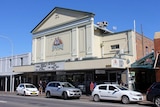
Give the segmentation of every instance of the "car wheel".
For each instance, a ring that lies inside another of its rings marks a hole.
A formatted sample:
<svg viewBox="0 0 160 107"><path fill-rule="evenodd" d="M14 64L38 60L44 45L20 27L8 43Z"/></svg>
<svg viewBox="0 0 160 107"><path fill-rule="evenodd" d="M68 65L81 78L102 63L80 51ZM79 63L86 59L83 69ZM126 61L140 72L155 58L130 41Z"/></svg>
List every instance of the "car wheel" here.
<svg viewBox="0 0 160 107"><path fill-rule="evenodd" d="M16 91L16 95L19 95L18 91Z"/></svg>
<svg viewBox="0 0 160 107"><path fill-rule="evenodd" d="M128 96L122 96L122 100L121 100L123 104L127 104L130 103Z"/></svg>
<svg viewBox="0 0 160 107"><path fill-rule="evenodd" d="M67 100L68 98L67 92L63 92L63 95L62 96L64 100Z"/></svg>
<svg viewBox="0 0 160 107"><path fill-rule="evenodd" d="M80 97L76 97L76 99L80 99Z"/></svg>
<svg viewBox="0 0 160 107"><path fill-rule="evenodd" d="M23 95L26 96L26 92L24 91Z"/></svg>
<svg viewBox="0 0 160 107"><path fill-rule="evenodd" d="M96 102L100 101L99 95L94 95L93 100Z"/></svg>
<svg viewBox="0 0 160 107"><path fill-rule="evenodd" d="M47 90L46 97L48 98L52 97L51 96L50 92L48 91Z"/></svg>
<svg viewBox="0 0 160 107"><path fill-rule="evenodd" d="M154 103L157 107L160 107L160 97L156 97Z"/></svg>

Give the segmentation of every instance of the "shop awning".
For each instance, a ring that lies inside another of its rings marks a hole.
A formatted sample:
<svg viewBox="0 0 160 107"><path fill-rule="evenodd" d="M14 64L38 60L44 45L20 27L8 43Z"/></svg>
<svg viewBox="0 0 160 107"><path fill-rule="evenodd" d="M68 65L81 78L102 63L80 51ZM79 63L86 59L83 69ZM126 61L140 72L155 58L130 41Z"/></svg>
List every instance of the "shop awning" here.
<svg viewBox="0 0 160 107"><path fill-rule="evenodd" d="M10 75L14 76L13 75L23 74L21 73L9 72L4 72L2 73L1 71L0 76L1 77L8 76L12 76Z"/></svg>
<svg viewBox="0 0 160 107"><path fill-rule="evenodd" d="M154 63L155 61L154 52L153 52L149 54L139 60L132 64L131 63L131 68L139 68L150 69L154 69Z"/></svg>

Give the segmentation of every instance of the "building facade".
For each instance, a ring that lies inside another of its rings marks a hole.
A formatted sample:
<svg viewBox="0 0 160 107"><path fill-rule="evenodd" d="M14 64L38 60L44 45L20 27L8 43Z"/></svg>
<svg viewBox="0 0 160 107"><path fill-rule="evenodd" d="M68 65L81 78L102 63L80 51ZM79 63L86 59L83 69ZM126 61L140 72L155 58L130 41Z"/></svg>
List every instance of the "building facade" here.
<svg viewBox="0 0 160 107"><path fill-rule="evenodd" d="M21 77L17 77L15 76L21 73L18 73L14 72L13 67L13 66L17 66L18 68L18 66L31 65L31 53L27 53L25 54L17 55L6 57L0 58L0 90L3 91L11 91L15 90L15 85L19 84L22 81L18 81L22 79L18 79Z"/></svg>
<svg viewBox="0 0 160 107"><path fill-rule="evenodd" d="M159 48L160 44L160 32L155 32L154 40L155 54L155 61L154 68L156 72L156 82L160 82L160 46Z"/></svg>
<svg viewBox="0 0 160 107"><path fill-rule="evenodd" d="M27 82L33 83L38 86L38 81L42 79L44 83L55 80L62 81L69 81L77 87L81 88L84 93L89 93L89 85L91 81L95 81L98 84L106 82L118 83L118 81L123 80L128 87L128 67L139 58L139 52L140 50L138 46L139 43L137 41L139 34L131 30L124 31L115 33L107 29L107 22L105 21L94 24L94 14L89 12L80 11L64 8L56 7L31 31L32 35L32 65L28 66L14 67L14 71L18 73L22 73L21 76ZM143 40L147 43L152 44L153 41L143 36ZM148 53L152 51L148 45ZM145 44L144 47L149 44ZM141 51L145 51L143 48Z"/></svg>

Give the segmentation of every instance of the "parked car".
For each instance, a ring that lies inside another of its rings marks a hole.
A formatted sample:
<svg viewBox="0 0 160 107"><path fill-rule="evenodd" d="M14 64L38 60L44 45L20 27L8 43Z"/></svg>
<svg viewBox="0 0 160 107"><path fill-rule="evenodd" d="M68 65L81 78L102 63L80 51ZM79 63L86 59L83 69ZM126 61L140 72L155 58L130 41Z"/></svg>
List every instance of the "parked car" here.
<svg viewBox="0 0 160 107"><path fill-rule="evenodd" d="M123 86L121 86L117 84L99 84L101 85L97 85L94 89L92 93L92 96L93 100L97 102L97 101L104 100L113 100L120 101L124 104L127 104L131 102L139 102L143 100L143 96L142 93L136 91L128 90L129 89Z"/></svg>
<svg viewBox="0 0 160 107"><path fill-rule="evenodd" d="M17 96L18 95L25 95L23 96L30 95L34 95L38 96L39 94L39 92L36 86L32 84L28 83L21 83L21 85L20 83L16 89Z"/></svg>
<svg viewBox="0 0 160 107"><path fill-rule="evenodd" d="M160 82L155 82L147 89L146 96L146 100L149 101L153 102L157 107L160 107Z"/></svg>
<svg viewBox="0 0 160 107"><path fill-rule="evenodd" d="M74 87L71 83L67 82L51 81L53 82L49 82L47 85L45 91L47 99L48 98L52 96L56 96L61 97L66 100L66 99L71 98L75 98L79 99L81 97L82 93L80 89Z"/></svg>

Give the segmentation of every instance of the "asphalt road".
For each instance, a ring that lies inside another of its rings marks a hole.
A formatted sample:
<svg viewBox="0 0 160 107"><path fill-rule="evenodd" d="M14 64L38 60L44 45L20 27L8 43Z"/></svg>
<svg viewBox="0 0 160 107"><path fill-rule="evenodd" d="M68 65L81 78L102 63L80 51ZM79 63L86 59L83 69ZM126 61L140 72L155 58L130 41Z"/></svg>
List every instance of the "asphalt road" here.
<svg viewBox="0 0 160 107"><path fill-rule="evenodd" d="M73 99L65 100L57 98L47 98L43 97L29 96L25 96L9 95L1 95L0 93L0 107L152 107L152 105L150 104L122 104L119 102L111 102L107 101L99 102L94 102L89 100L79 99Z"/></svg>

